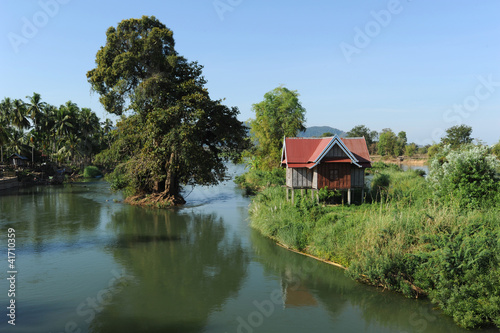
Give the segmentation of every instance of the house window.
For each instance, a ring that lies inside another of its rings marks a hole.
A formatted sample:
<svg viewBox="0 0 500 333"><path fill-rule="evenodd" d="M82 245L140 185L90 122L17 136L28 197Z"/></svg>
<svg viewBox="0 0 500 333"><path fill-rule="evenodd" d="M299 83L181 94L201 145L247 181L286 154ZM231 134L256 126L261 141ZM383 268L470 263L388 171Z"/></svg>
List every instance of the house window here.
<svg viewBox="0 0 500 333"><path fill-rule="evenodd" d="M332 169L328 170L330 171L330 177L329 177L331 181L335 181L338 180L339 176L339 170L337 169Z"/></svg>

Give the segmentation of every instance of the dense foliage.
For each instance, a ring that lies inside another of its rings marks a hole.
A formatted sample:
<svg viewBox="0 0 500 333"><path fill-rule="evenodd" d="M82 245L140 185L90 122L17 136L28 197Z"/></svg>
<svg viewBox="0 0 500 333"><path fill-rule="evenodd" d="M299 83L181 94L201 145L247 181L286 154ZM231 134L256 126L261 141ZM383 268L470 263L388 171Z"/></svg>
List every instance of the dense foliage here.
<svg viewBox="0 0 500 333"><path fill-rule="evenodd" d="M127 193L141 195L156 194L166 203L179 204L185 202L180 194L181 184L215 184L224 179L225 171L224 161L229 155L224 153L241 147L245 133L243 125L236 117L239 112L237 108L224 106L220 100L212 100L209 96L202 73L202 67L195 62L190 62L176 52L174 46L173 32L155 18L145 16L140 19L131 19L120 22L117 27L108 28L106 43L96 54L96 67L86 74L94 90L100 94L100 101L108 112L120 115L131 110L130 116L123 116L118 125L111 148L99 157L99 162L115 169L110 178L113 188L128 189Z"/></svg>
<svg viewBox="0 0 500 333"><path fill-rule="evenodd" d="M500 325L500 259L498 255L500 248L500 201L497 188L495 193L489 192L496 199L488 204L465 210L436 197L433 182L425 179L420 172L409 171L405 172L383 164L375 164L367 198L373 202L359 206L329 205L317 204L307 193L302 197L297 192L294 204L286 200L284 190L279 187L269 187L255 197L250 208L252 226L273 239L287 246L343 265L348 275L356 279L388 289L401 292L410 297L426 295L461 326L470 328L493 324ZM479 152L473 153L465 147L454 154L470 154L481 160L483 148L478 148ZM476 179L476 186L489 188L490 182L483 178L484 183Z"/></svg>
<svg viewBox="0 0 500 333"><path fill-rule="evenodd" d="M284 137L293 137L305 129L304 125L305 121L305 110L298 99L299 95L296 91L292 91L282 86L280 86L269 92L264 95L264 100L253 105L252 108L255 113L255 119L250 120L250 132L254 141L255 145L248 153L247 156L251 161L252 168L260 170L270 170L280 166L281 154Z"/></svg>
<svg viewBox="0 0 500 333"><path fill-rule="evenodd" d="M500 186L499 178L496 175L496 171L500 164L496 157L490 154L486 146L465 146L458 150L452 150L448 145L432 160L430 172L430 179L434 188L435 195L444 203L464 209L478 208L491 205L496 201Z"/></svg>
<svg viewBox="0 0 500 333"><path fill-rule="evenodd" d="M285 179L286 169L282 168L276 168L269 171L265 171L254 169L252 169L245 173L235 178L235 183L245 190L247 194L255 194L259 191L271 186L280 186L285 185Z"/></svg>
<svg viewBox="0 0 500 333"><path fill-rule="evenodd" d="M86 166L83 173L83 177L88 178L95 178L101 176L102 176L102 172L95 166Z"/></svg>
<svg viewBox="0 0 500 333"><path fill-rule="evenodd" d="M472 127L465 125L458 125L451 127L446 130L446 136L442 138L441 143L444 145L449 145L453 148L457 148L464 144L468 144L472 143L473 139L471 136L472 132Z"/></svg>
<svg viewBox="0 0 500 333"><path fill-rule="evenodd" d="M4 98L0 103L0 152L1 160L5 162L5 157L14 153L26 156L35 163L42 161L42 157L60 163L67 163L80 168L91 163L93 156L106 147L106 137L110 132L112 124L108 118L102 125L96 115L90 108L81 108L76 104L70 101L57 107L42 101L40 94L33 93L26 102L21 99Z"/></svg>

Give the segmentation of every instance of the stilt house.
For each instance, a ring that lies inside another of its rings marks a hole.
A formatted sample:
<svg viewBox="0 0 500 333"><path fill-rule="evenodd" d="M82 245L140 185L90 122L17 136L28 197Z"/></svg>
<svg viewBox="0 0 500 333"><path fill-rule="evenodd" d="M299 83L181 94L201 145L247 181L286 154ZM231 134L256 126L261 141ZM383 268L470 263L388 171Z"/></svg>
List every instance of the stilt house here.
<svg viewBox="0 0 500 333"><path fill-rule="evenodd" d="M326 187L330 190L346 190L348 194L348 202L351 202L351 191L355 189L363 190L365 169L371 167L370 158L365 138L341 138L336 135L328 138L285 138L282 153L281 164L286 167L286 183L287 189L305 189L318 190Z"/></svg>

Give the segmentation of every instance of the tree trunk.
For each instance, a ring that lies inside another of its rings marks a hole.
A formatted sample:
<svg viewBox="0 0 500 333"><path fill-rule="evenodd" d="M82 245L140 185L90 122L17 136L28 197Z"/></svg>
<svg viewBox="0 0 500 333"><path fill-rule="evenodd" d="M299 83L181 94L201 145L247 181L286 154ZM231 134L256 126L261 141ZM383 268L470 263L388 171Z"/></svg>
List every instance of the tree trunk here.
<svg viewBox="0 0 500 333"><path fill-rule="evenodd" d="M180 190L179 188L179 184L177 178L175 174L172 170L174 167L175 158L175 154L176 153L172 152L169 160L166 166L167 171L165 183L165 191L166 193L171 195L176 196L178 195Z"/></svg>
<svg viewBox="0 0 500 333"><path fill-rule="evenodd" d="M164 189L165 196L170 196L172 199L174 204L183 204L186 202L180 194L180 186L179 181L176 174L173 170L175 167L175 161L176 159L175 152L172 152L169 160L166 166L167 171L165 183L165 191Z"/></svg>

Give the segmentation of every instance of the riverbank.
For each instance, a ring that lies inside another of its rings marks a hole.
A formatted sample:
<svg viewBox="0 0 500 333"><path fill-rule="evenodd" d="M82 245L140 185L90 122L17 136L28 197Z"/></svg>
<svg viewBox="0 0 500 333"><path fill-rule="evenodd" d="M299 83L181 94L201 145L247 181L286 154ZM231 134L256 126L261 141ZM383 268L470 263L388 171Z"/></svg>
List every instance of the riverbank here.
<svg viewBox="0 0 500 333"><path fill-rule="evenodd" d="M20 186L20 182L18 181L17 177L7 177L3 178L0 178L0 191L19 187Z"/></svg>
<svg viewBox="0 0 500 333"><path fill-rule="evenodd" d="M288 248L346 267L346 274L359 281L402 293L409 297L428 297L463 327L472 328L495 324L500 328L500 290L500 264L496 254L500 248L500 219L497 205L479 210L465 211L435 204L432 199L432 191L426 181L415 172L402 172L389 168L383 172L390 181L379 194L382 200L358 206L318 205L307 194L293 204L286 200L285 191L279 187L270 187L258 194L253 200L250 208L251 226L263 234Z"/></svg>
<svg viewBox="0 0 500 333"><path fill-rule="evenodd" d="M386 156L376 155L371 155L370 157L373 162L381 162L402 165L402 164L412 166L423 166L428 165L429 160L428 155L424 154L418 154L420 155L415 155L411 157L404 156L396 158Z"/></svg>

